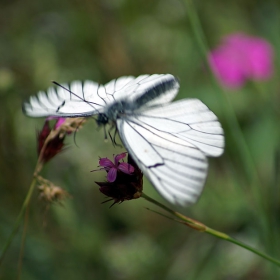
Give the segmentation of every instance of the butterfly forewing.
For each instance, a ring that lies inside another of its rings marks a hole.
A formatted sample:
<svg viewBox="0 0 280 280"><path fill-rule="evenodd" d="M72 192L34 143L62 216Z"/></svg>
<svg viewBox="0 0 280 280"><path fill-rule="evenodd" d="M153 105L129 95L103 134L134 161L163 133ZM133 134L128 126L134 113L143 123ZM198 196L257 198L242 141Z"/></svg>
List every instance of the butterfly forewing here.
<svg viewBox="0 0 280 280"><path fill-rule="evenodd" d="M50 87L46 92L40 91L36 97L31 97L29 103L25 103L22 110L28 115L33 117L54 116L65 117L88 116L103 113L104 109L107 108L115 102L122 100L124 100L132 102L137 98L144 94L150 87L155 86L167 80L176 80L171 74L163 75L156 75L142 75L136 78L132 77L133 76L122 77L112 81L103 86L91 81L86 81L83 83L80 81L74 81L69 84L62 84L55 87ZM179 83L177 87L154 100L155 104L158 103L168 102L174 98L177 93L179 87Z"/></svg>
<svg viewBox="0 0 280 280"><path fill-rule="evenodd" d="M174 99L177 94L179 88L179 84L177 80L173 76L169 74L163 75L153 74L155 75L142 75L132 80L120 89L121 90L116 91L114 95L117 100L121 99L125 99L125 100L135 104L135 108L134 109L142 107L149 107L157 105L161 105L169 102ZM145 95L151 96L153 88L156 92L156 97L151 100L145 98ZM163 91L161 86L167 83L172 84L172 87L165 87ZM144 100L144 102L140 102L142 97Z"/></svg>
<svg viewBox="0 0 280 280"><path fill-rule="evenodd" d="M126 88L129 87L130 83L130 81L133 85L135 82L135 78L132 76L124 76L126 77L121 77L117 79L113 80L108 83L104 85L106 93L106 94L114 96L115 99L120 99L118 98L122 97L117 95L125 91Z"/></svg>
<svg viewBox="0 0 280 280"><path fill-rule="evenodd" d="M47 92L40 91L36 97L31 97L29 103L24 103L23 108L24 113L30 116L35 117L57 116L64 117L87 116L93 115L98 113L100 109L104 107L104 102L102 98L98 97L97 92L98 87L96 83L86 81L84 85L79 81L73 81L70 85L64 84L57 87L52 87L47 90Z"/></svg>

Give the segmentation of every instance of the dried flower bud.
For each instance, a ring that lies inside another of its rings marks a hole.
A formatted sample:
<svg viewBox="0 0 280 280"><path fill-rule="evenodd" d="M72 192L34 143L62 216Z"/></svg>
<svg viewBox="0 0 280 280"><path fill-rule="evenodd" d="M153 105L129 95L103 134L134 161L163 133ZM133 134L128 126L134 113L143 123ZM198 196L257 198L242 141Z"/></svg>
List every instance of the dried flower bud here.
<svg viewBox="0 0 280 280"><path fill-rule="evenodd" d="M42 162L45 163L49 161L51 159L57 154L61 152L64 145L63 141L64 141L65 136L61 137L58 133L54 133L53 137L49 137L52 131L50 128L48 119L46 120L43 127L42 131L39 132L37 137L38 145L38 153Z"/></svg>
<svg viewBox="0 0 280 280"><path fill-rule="evenodd" d="M70 197L69 193L65 190L60 187L54 185L54 184L47 180L39 176L38 179L40 186L38 187L39 193L39 198L47 203L58 202L62 202L65 198Z"/></svg>
<svg viewBox="0 0 280 280"><path fill-rule="evenodd" d="M114 202L111 206L116 203L120 203L126 200L136 199L140 197L142 193L143 185L143 175L141 171L129 155L128 156L128 163L119 163L119 160L124 157L125 153L114 156L115 164L106 158L101 158L99 162L100 166L104 166L99 170L105 170L107 173L107 182L96 182L96 184L100 186L99 190L108 197L110 197L109 201L113 200ZM112 168L114 171L114 177L111 173Z"/></svg>
<svg viewBox="0 0 280 280"><path fill-rule="evenodd" d="M39 132L37 137L38 141L38 153L40 157L41 162L44 163L48 162L52 158L63 150L65 136L70 134L78 130L85 121L85 118L68 118L48 117L45 121L42 131ZM50 128L49 121L55 119L56 119L56 122L52 129Z"/></svg>
<svg viewBox="0 0 280 280"><path fill-rule="evenodd" d="M47 120L57 119L55 120L57 120L54 127L54 130L59 130L59 132L61 137L66 134L68 134L68 135L72 133L78 131L78 129L82 127L82 125L86 122L86 118L68 118L52 117L48 117Z"/></svg>

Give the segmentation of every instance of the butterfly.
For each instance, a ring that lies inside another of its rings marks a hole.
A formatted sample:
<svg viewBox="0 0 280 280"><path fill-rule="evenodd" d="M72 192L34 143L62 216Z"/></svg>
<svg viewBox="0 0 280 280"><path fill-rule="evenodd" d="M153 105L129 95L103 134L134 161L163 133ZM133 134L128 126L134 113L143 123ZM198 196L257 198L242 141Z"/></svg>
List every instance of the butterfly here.
<svg viewBox="0 0 280 280"><path fill-rule="evenodd" d="M113 80L104 85L91 81L74 81L69 84L63 84L51 87L46 92L40 91L36 97L32 96L28 103L23 103L23 110L26 115L33 117L55 116L60 117L83 117L96 116L98 125L112 124L116 127L123 144L135 162L159 193L170 203L187 206L196 202L202 191L207 176L208 164L207 157L218 157L223 153L224 147L223 129L215 114L204 104L199 100L194 98L184 99L172 102L179 90L179 82L172 74L156 74L152 75L142 75L137 77L127 76Z"/></svg>

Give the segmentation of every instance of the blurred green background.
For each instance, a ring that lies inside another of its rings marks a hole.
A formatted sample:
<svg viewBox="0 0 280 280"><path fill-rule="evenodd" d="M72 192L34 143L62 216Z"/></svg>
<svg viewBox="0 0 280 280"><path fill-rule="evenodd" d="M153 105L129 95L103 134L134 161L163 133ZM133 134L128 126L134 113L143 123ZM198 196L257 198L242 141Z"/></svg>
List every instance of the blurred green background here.
<svg viewBox="0 0 280 280"><path fill-rule="evenodd" d="M233 107L253 157L261 183L261 188L256 184L252 170L247 172L243 154L233 129L226 117L224 100L213 83L204 58L199 49L189 17L187 2L177 0L139 1L118 0L92 1L13 1L2 0L0 6L0 163L0 246L3 247L11 231L31 182L37 158L36 149L36 131L42 128L44 120L27 118L21 111L22 102L39 90L46 89L53 80L61 83L77 79L90 79L103 83L123 75L138 75L146 73L171 73L180 79L181 87L178 98L198 97L217 114L223 125L226 136L226 149L222 158L210 159L209 173L204 192L196 205L186 209L176 208L183 213L210 226L280 259L280 234L279 157L280 85L279 81L280 23L280 2L276 0L259 1L245 0L229 0L194 1L207 40L211 48L217 46L223 36L238 31L265 38L274 47L274 76L267 82L248 83L239 90L226 91L227 98ZM29 210L29 217L21 279L74 279L189 279L280 279L279 269L261 258L234 245L188 228L149 211L144 208L159 209L142 199L128 201L109 209L110 204L101 204L105 199L94 182L105 179L105 173L90 173L97 167L99 157L109 157L122 150L113 148L111 143L104 143L103 130L98 131L94 121L89 121L76 135L76 146L73 136L66 137L68 148L46 165L42 173L44 177L67 190L73 196L61 205L54 203L47 212L45 205L39 200L37 190L33 195ZM16 279L22 232L21 227L10 248L0 269L0 279ZM144 186L145 193L167 204L146 180ZM259 216L263 216L270 227L263 229ZM265 211L259 206L265 204ZM260 193L261 201L256 199Z"/></svg>

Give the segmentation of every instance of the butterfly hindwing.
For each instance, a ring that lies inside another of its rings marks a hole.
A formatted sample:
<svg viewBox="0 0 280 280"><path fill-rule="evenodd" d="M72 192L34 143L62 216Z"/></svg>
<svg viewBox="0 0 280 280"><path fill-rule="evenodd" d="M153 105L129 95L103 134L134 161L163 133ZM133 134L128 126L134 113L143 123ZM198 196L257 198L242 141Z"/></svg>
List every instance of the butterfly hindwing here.
<svg viewBox="0 0 280 280"><path fill-rule="evenodd" d="M188 205L194 203L202 192L207 173L208 164L206 156L218 156L222 153L224 145L223 135L223 131L215 115L200 101L196 99L185 99L168 105L148 110L133 116L127 116L126 118L118 120L117 125L122 140L128 151L144 173L160 193L170 202L184 205Z"/></svg>

